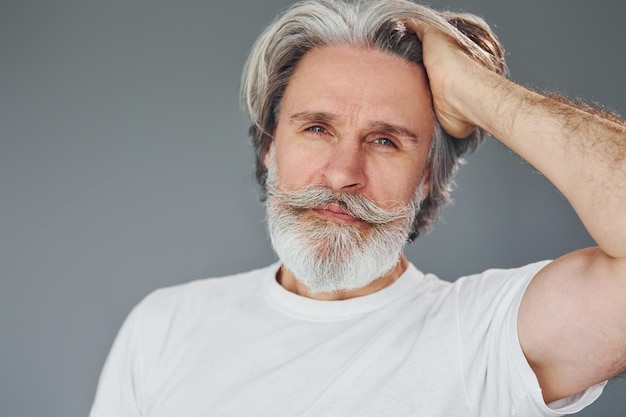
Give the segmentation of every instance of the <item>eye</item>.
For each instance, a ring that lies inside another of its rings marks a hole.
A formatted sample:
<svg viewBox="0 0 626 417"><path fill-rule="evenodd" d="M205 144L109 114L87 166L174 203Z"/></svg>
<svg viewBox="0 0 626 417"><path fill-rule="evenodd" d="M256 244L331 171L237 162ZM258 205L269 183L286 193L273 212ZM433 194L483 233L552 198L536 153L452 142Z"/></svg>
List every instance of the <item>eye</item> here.
<svg viewBox="0 0 626 417"><path fill-rule="evenodd" d="M317 134L325 134L328 132L326 128L322 126L318 125L314 125L309 127L308 127L304 130Z"/></svg>
<svg viewBox="0 0 626 417"><path fill-rule="evenodd" d="M396 147L396 145L391 139L383 137L379 137L381 138L376 138L374 141L375 144L387 147Z"/></svg>

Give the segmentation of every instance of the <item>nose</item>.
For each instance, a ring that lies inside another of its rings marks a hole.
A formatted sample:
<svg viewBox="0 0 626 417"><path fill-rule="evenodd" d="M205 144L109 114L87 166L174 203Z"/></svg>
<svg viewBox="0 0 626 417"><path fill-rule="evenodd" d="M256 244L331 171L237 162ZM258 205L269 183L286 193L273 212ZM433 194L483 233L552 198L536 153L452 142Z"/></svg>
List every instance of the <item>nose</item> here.
<svg viewBox="0 0 626 417"><path fill-rule="evenodd" d="M337 192L355 192L360 190L365 187L366 183L365 158L365 152L359 141L340 140L337 144L330 149L328 154L327 161L322 172L324 185Z"/></svg>

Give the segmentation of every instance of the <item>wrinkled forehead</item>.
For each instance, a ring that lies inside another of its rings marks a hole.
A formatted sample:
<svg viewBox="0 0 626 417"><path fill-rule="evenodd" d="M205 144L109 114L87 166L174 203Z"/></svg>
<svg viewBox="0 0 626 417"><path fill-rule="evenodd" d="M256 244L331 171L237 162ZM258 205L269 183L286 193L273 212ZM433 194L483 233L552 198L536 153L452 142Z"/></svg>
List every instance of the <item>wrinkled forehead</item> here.
<svg viewBox="0 0 626 417"><path fill-rule="evenodd" d="M395 124L407 124L409 120L415 119L421 123L432 122L433 117L432 102L426 74L423 68L417 64L405 61L391 54L372 49L359 48L348 46L325 46L312 49L303 56L291 76L283 94L280 116L284 117L283 107L288 106L290 115L301 112L310 113L363 116L376 120L389 120ZM426 123L431 129L432 123Z"/></svg>

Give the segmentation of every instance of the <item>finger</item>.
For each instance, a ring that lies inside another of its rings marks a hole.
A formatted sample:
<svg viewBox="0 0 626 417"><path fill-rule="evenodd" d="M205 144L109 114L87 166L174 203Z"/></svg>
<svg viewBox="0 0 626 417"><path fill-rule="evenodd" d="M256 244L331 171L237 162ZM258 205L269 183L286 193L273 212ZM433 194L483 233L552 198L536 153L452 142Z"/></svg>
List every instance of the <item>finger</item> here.
<svg viewBox="0 0 626 417"><path fill-rule="evenodd" d="M427 31L433 27L423 21L413 18L403 17L399 19L405 24L405 26L416 34L421 41L424 37Z"/></svg>

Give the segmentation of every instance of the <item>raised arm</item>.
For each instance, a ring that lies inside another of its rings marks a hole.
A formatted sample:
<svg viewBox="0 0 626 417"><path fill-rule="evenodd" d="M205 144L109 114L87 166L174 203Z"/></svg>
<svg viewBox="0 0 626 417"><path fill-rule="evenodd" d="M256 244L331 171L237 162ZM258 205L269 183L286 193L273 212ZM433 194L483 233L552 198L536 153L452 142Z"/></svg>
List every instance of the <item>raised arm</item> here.
<svg viewBox="0 0 626 417"><path fill-rule="evenodd" d="M454 136L461 138L466 136L477 126L487 131L544 174L566 197L597 244L597 248L579 250L556 260L545 268L534 278L524 296L518 319L519 338L526 357L538 378L546 402L569 396L620 373L626 369L626 123L617 117L572 104L560 98L540 95L485 69L468 57L445 35L424 23L407 21L407 25L418 34L423 43L424 62L429 78L436 114L444 129Z"/></svg>

